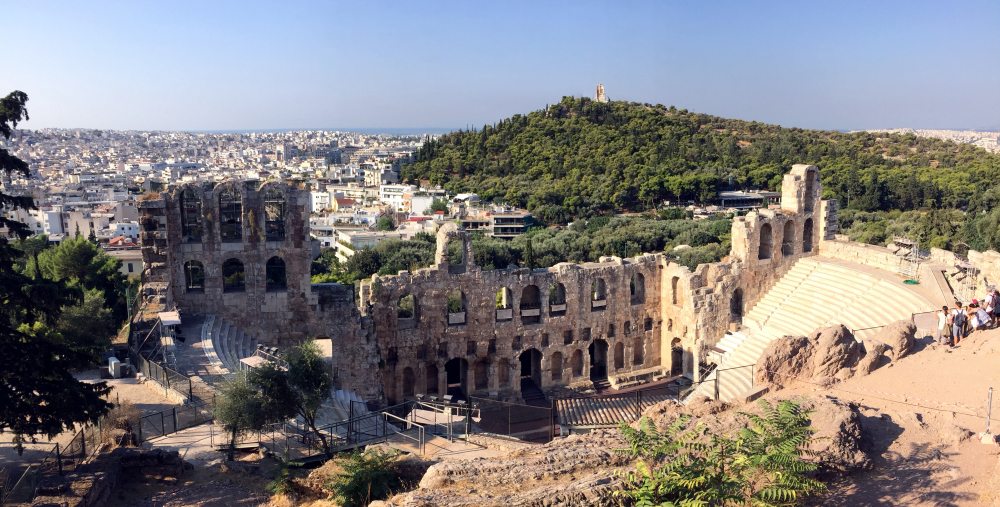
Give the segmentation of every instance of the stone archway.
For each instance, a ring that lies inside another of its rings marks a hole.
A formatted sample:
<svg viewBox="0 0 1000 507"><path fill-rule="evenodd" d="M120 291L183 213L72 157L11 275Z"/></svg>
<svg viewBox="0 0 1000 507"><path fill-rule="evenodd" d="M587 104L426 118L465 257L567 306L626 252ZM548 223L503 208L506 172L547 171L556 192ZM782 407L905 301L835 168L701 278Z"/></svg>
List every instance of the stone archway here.
<svg viewBox="0 0 1000 507"><path fill-rule="evenodd" d="M542 369L541 367L542 353L536 349L532 348L521 353L519 357L520 367L520 382L522 392L534 388L540 388L542 384Z"/></svg>
<svg viewBox="0 0 1000 507"><path fill-rule="evenodd" d="M609 345L604 339L595 339L590 345L588 349L590 357L590 379L595 382L606 381L608 377L607 362Z"/></svg>
<svg viewBox="0 0 1000 507"><path fill-rule="evenodd" d="M448 361L445 365L446 375L447 393L457 399L464 399L466 395L468 387L468 361L463 358L455 358Z"/></svg>
<svg viewBox="0 0 1000 507"><path fill-rule="evenodd" d="M743 296L743 292L741 288L738 288L733 291L730 302L730 318L731 322L742 323L744 309Z"/></svg>
<svg viewBox="0 0 1000 507"><path fill-rule="evenodd" d="M671 376L683 375L683 360L684 352L680 338L674 338L671 343Z"/></svg>

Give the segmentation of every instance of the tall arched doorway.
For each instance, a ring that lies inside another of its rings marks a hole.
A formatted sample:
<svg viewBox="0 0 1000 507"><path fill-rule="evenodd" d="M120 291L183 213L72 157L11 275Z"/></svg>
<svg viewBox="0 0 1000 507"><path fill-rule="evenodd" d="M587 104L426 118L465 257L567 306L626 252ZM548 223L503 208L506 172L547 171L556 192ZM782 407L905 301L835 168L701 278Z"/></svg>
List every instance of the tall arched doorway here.
<svg viewBox="0 0 1000 507"><path fill-rule="evenodd" d="M683 360L684 352L680 338L674 338L671 343L671 376L683 375Z"/></svg>
<svg viewBox="0 0 1000 507"><path fill-rule="evenodd" d="M730 303L730 317L732 322L742 323L743 313L743 292L741 288L737 288L733 292Z"/></svg>
<svg viewBox="0 0 1000 507"><path fill-rule="evenodd" d="M541 367L542 353L536 349L532 348L521 353L519 357L520 367L520 382L522 392L535 388L540 388L542 384L542 372Z"/></svg>
<svg viewBox="0 0 1000 507"><path fill-rule="evenodd" d="M455 358L450 360L445 364L447 388L447 394L459 399L464 399L467 391L468 369L468 362L462 358Z"/></svg>
<svg viewBox="0 0 1000 507"><path fill-rule="evenodd" d="M608 376L607 368L608 344L604 339L595 339L589 347L590 363L590 379L595 382L607 380Z"/></svg>

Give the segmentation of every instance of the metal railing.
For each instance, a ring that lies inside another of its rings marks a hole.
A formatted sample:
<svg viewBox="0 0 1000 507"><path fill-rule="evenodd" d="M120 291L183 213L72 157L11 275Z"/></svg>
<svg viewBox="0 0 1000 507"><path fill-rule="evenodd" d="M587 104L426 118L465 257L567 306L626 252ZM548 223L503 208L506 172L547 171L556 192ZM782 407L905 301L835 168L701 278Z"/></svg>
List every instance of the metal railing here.
<svg viewBox="0 0 1000 507"><path fill-rule="evenodd" d="M212 409L213 404L203 403L195 403L187 405L176 407L162 411L141 416L134 428L137 434L138 441L141 442L167 435L212 421L214 417Z"/></svg>
<svg viewBox="0 0 1000 507"><path fill-rule="evenodd" d="M178 394L188 401L193 401L194 399L192 380L185 375L153 360L145 357L134 350L130 349L129 353L129 357L138 372L142 373L146 379L154 381L166 390L171 390Z"/></svg>
<svg viewBox="0 0 1000 507"><path fill-rule="evenodd" d="M99 449L101 441L102 429L99 424L83 426L68 443L62 445L58 443L38 461L25 467L20 473L9 474L0 490L0 505L32 502L38 486L44 480L64 475L72 472Z"/></svg>

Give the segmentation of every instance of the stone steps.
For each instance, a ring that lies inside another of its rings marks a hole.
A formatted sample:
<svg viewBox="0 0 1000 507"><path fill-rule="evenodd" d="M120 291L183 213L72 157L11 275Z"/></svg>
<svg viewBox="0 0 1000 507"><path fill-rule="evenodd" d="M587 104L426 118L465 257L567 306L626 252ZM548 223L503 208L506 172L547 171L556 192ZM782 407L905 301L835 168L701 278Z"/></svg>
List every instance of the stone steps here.
<svg viewBox="0 0 1000 507"><path fill-rule="evenodd" d="M732 335L725 335L716 346L725 351L717 361L717 369L692 394L713 397L715 389L714 378L718 378L720 398L726 401L741 400L752 387L752 368L771 341L786 335L807 335L822 327L840 324L857 331L855 335L858 340L874 335L880 326L911 318L912 314L933 309L933 305L918 294L888 276L884 278L870 272L820 258L802 258L775 284L747 314L744 320L746 337L740 339Z"/></svg>

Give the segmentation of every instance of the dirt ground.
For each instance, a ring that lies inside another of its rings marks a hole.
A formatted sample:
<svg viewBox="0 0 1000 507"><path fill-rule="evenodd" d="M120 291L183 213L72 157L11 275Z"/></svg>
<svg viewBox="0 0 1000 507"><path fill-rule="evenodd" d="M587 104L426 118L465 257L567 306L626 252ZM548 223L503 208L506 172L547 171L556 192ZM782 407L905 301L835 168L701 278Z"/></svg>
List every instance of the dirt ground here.
<svg viewBox="0 0 1000 507"><path fill-rule="evenodd" d="M36 443L26 443L24 453L19 456L16 451L13 444L13 434L7 433L0 433L0 469L15 469L25 465L37 462L49 454L57 443L64 445L70 441L78 430L74 429L62 433L50 439L43 437L38 438ZM159 412L178 405L153 388L138 383L135 378L107 379L106 381L113 389L108 398L111 402L129 401L144 414ZM95 369L75 374L77 379L87 382L95 382L100 380L99 371Z"/></svg>
<svg viewBox="0 0 1000 507"><path fill-rule="evenodd" d="M148 481L131 481L119 487L113 505L123 507L187 507L192 506L215 507L252 507L266 505L270 498L265 486L276 476L279 466L269 458L261 459L257 454L245 454L237 458L242 466L240 469L231 469L222 464L222 453L217 461L188 469L181 478L174 482Z"/></svg>
<svg viewBox="0 0 1000 507"><path fill-rule="evenodd" d="M834 506L884 505L933 506L966 506L999 505L997 484L992 479L1000 460L1000 446L981 444L979 433L986 429L987 399L990 387L1000 388L1000 329L976 333L953 349L925 342L924 348L865 377L856 377L826 390L800 382L785 391L822 392L860 405L864 417L862 425L869 437L870 454L878 456L872 470L844 477L830 484L830 492L815 505ZM991 427L993 435L1000 433L1000 389L995 393Z"/></svg>

